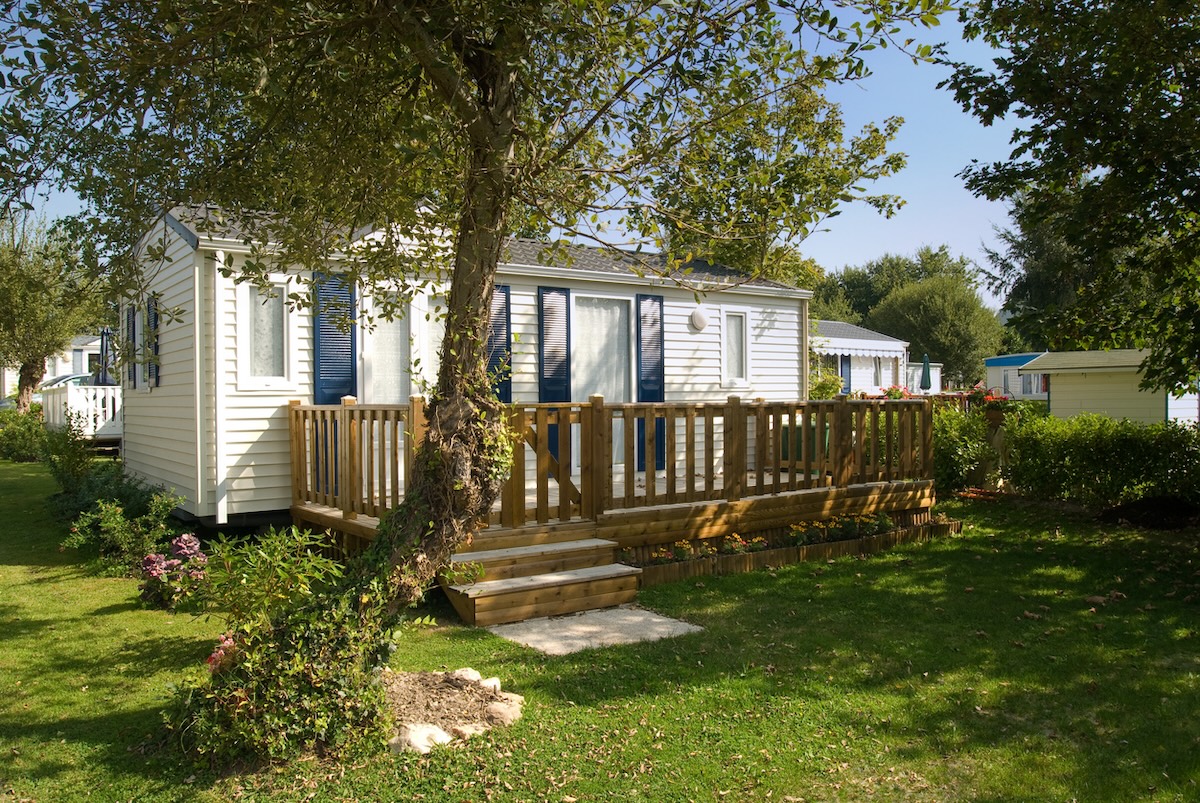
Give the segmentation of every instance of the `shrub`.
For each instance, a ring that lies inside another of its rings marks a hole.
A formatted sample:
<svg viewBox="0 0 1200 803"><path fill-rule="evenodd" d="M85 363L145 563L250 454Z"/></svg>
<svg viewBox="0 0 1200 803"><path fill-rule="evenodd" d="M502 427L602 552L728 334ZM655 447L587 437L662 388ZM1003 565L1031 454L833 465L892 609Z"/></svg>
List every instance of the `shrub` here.
<svg viewBox="0 0 1200 803"><path fill-rule="evenodd" d="M23 414L11 409L0 410L0 457L14 462L35 462L43 457L46 435L46 431L42 421L40 411Z"/></svg>
<svg viewBox="0 0 1200 803"><path fill-rule="evenodd" d="M132 515L118 502L98 500L93 509L85 512L76 519L69 535L63 542L63 546L92 552L98 557L103 568L120 574L134 574L140 571L143 558L149 554L159 552L178 531L169 522L172 511L184 500L170 493L159 491L152 495L147 511L140 515Z"/></svg>
<svg viewBox="0 0 1200 803"><path fill-rule="evenodd" d="M162 492L162 488L148 485L140 480L125 473L122 462L115 460L95 460L91 465L90 470L77 485L65 489L53 497L51 501L57 513L65 520L74 521L82 514L94 510L99 500L118 503L129 517L138 517L148 513L154 494Z"/></svg>
<svg viewBox="0 0 1200 803"><path fill-rule="evenodd" d="M294 527L272 529L255 539L235 542L220 536L209 545L203 604L211 614L223 618L229 628L239 631L266 624L281 611L311 597L315 593L332 585L343 575L340 563L321 555L321 550L326 544L322 536Z"/></svg>
<svg viewBox="0 0 1200 803"><path fill-rule="evenodd" d="M1200 503L1200 428L1171 422L1149 425L1092 414L1083 414L1070 419L1026 418L1009 421L1007 436L1009 447L1004 477L1019 492L1033 498L1074 501L1090 506L1103 507L1128 502L1147 496L1172 496Z"/></svg>
<svg viewBox="0 0 1200 803"><path fill-rule="evenodd" d="M967 413L953 406L940 406L935 409L933 424L934 458L934 478L938 492L950 492L963 489L983 481L982 473L988 460L995 460L998 456L988 440L986 420L980 412Z"/></svg>
<svg viewBox="0 0 1200 803"><path fill-rule="evenodd" d="M160 553L147 554L141 563L142 579L139 589L142 600L153 607L174 610L181 602L195 595L206 575L207 556L202 551L199 539L193 533L185 533L172 540L170 546L171 559Z"/></svg>
<svg viewBox="0 0 1200 803"><path fill-rule="evenodd" d="M186 748L217 763L249 755L280 759L310 748L341 750L384 738L384 698L377 672L392 650L383 589L379 580L361 580L351 587L338 587L343 571L337 563L320 555L321 537L293 528L269 531L256 542L233 543L222 538L211 545L204 601L210 612L223 618L227 627L208 659L206 676L185 681L165 715L167 726Z"/></svg>
<svg viewBox="0 0 1200 803"><path fill-rule="evenodd" d="M91 472L96 461L93 440L83 435L81 414L67 413L65 426L48 429L45 435L43 456L53 478L63 492L81 485Z"/></svg>

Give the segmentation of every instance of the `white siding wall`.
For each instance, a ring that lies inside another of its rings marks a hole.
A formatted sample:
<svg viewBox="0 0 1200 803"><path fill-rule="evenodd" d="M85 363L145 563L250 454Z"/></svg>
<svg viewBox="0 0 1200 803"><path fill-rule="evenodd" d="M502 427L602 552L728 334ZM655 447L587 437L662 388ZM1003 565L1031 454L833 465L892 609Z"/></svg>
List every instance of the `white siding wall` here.
<svg viewBox="0 0 1200 803"><path fill-rule="evenodd" d="M709 295L698 305L690 292L671 287L650 289L615 283L591 282L541 280L500 276L499 283L509 285L513 339L512 373L514 401L536 402L538 398L538 344L537 287L570 287L573 296L594 294L632 298L640 292L664 297L664 341L665 399L669 402L720 402L733 395L779 401L800 399L802 391L800 364L800 300L790 299L777 300L730 293ZM732 304L749 310L750 382L742 387L722 385L722 307ZM703 331L694 330L688 319L699 305L709 322Z"/></svg>
<svg viewBox="0 0 1200 803"><path fill-rule="evenodd" d="M291 485L287 405L292 398L311 403L313 386L312 367L312 311L288 313L288 352L289 380L286 385L268 390L246 389L244 382L239 384L239 342L246 338L247 297L232 280L218 276L214 278L219 317L216 321L216 393L221 394L215 419L216 465L222 480L214 490L218 523L226 515L288 509L291 503Z"/></svg>
<svg viewBox="0 0 1200 803"><path fill-rule="evenodd" d="M1162 391L1139 391L1138 386L1139 376L1136 371L1108 372L1097 371L1085 373L1054 373L1051 378L1050 411L1055 417L1068 418L1083 412L1099 413L1119 419L1124 418L1145 423L1163 422L1166 412L1166 400Z"/></svg>
<svg viewBox="0 0 1200 803"><path fill-rule="evenodd" d="M851 359L851 380L850 389L852 393L865 393L869 395L880 395L884 389L893 385L904 385L904 377L901 372L901 357L883 357L877 358L882 361L880 383L875 383L875 357L853 355Z"/></svg>
<svg viewBox="0 0 1200 803"><path fill-rule="evenodd" d="M1019 366L988 366L987 371L987 388L999 391L1013 399L1032 400L1047 400L1047 393L1037 391L1023 394L1022 389L1026 378L1019 375ZM1040 387L1041 375L1028 377L1032 388Z"/></svg>
<svg viewBox="0 0 1200 803"><path fill-rule="evenodd" d="M196 307L193 286L194 272L200 256L172 232L168 235L167 254L171 261L159 265L147 265L151 277L148 289L161 295L160 309L179 308L181 316L172 322L162 317L159 330L159 356L162 377L157 387L146 387L139 370L139 387L129 388L125 369L118 370L125 385L123 455L127 468L153 484L165 486L184 498L184 510L200 515L196 458L197 434L194 344ZM155 236L162 236L161 227Z"/></svg>

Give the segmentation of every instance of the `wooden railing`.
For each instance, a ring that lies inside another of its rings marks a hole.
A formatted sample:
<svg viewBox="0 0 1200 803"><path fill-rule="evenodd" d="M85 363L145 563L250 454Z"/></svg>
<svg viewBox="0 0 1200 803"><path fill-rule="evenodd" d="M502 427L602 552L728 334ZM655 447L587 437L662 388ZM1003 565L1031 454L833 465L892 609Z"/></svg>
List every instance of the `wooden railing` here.
<svg viewBox="0 0 1200 803"><path fill-rule="evenodd" d="M100 440L120 440L123 434L122 389L116 386L81 386L67 385L43 390L43 414L46 425L51 428L60 428L67 425L69 417L73 418L83 436Z"/></svg>
<svg viewBox="0 0 1200 803"><path fill-rule="evenodd" d="M598 395L585 403L515 404L509 408L509 423L517 438L512 469L492 521L507 527L595 518L607 511L688 502L738 499L800 490L932 478L932 404L923 400L748 402L732 396L724 403L607 404ZM294 504L313 503L339 509L345 518L376 516L400 503L412 469L414 449L424 435L423 400L414 397L408 405L359 405L349 396L339 405L290 405L291 450Z"/></svg>

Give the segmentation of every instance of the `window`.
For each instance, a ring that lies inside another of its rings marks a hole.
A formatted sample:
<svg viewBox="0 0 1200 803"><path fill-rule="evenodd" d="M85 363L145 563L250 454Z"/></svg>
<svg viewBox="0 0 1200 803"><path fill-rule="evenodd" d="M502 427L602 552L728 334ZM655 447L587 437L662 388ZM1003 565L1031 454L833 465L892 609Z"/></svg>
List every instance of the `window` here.
<svg viewBox="0 0 1200 803"><path fill-rule="evenodd" d="M748 339L747 312L726 310L723 316L723 384L727 386L744 386L748 384L750 373Z"/></svg>
<svg viewBox="0 0 1200 803"><path fill-rule="evenodd" d="M249 293L250 376L255 377L286 377L286 349L284 306L282 295L277 292L265 291L251 286Z"/></svg>
<svg viewBox="0 0 1200 803"><path fill-rule="evenodd" d="M883 370L882 363L883 361L881 357L877 356L873 358L873 384L877 386L883 386Z"/></svg>
<svg viewBox="0 0 1200 803"><path fill-rule="evenodd" d="M238 307L238 390L261 390L284 389L292 390L289 352L291 337L289 329L290 319L285 301L285 286L279 284L264 288L248 285L239 286Z"/></svg>

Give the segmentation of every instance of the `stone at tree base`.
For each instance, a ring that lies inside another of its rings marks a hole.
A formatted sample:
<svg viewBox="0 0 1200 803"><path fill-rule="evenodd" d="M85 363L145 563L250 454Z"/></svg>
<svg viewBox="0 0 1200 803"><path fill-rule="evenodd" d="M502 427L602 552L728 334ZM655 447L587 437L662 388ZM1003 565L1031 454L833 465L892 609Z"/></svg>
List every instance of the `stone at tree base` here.
<svg viewBox="0 0 1200 803"><path fill-rule="evenodd" d="M394 753L408 750L428 755L434 745L445 744L453 741L453 737L443 729L435 725L420 723L403 725L400 729L399 735L389 742Z"/></svg>
<svg viewBox="0 0 1200 803"><path fill-rule="evenodd" d="M456 739L465 740L484 733L495 726L508 725L520 719L525 698L520 695L501 691L501 681L496 677L484 679L476 670L465 668L453 672L396 673L388 669L383 673L390 701L400 704L403 710L399 720L430 718L426 722L405 724L399 727L398 735L388 742L394 753L406 751L428 754L435 745L446 744Z"/></svg>
<svg viewBox="0 0 1200 803"><path fill-rule="evenodd" d="M487 706L486 712L489 720L496 724L503 725L509 725L518 720L522 716L522 711L519 705L505 701L498 701Z"/></svg>
<svg viewBox="0 0 1200 803"><path fill-rule="evenodd" d="M466 740L474 736L480 735L486 732L490 729L488 725L481 723L468 723L451 727L450 732L456 738Z"/></svg>

